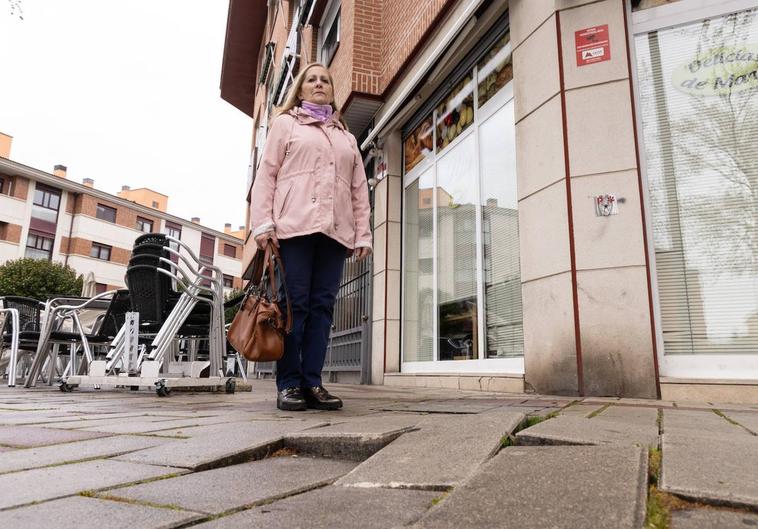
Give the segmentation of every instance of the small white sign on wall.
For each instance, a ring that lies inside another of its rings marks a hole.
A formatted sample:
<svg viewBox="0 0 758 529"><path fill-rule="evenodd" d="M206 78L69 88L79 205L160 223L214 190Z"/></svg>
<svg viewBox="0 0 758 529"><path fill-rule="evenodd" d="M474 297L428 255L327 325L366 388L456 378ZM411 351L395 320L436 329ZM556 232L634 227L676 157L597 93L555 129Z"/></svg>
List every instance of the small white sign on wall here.
<svg viewBox="0 0 758 529"><path fill-rule="evenodd" d="M618 202L614 193L595 196L596 216L609 216L618 214Z"/></svg>

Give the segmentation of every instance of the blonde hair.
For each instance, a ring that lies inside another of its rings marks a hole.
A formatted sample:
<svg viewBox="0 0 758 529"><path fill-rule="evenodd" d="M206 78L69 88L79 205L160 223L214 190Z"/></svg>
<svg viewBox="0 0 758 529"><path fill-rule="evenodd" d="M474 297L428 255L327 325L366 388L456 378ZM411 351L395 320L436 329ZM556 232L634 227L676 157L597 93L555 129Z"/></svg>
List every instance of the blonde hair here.
<svg viewBox="0 0 758 529"><path fill-rule="evenodd" d="M306 65L298 74L295 78L292 85L289 89L287 95L283 104L277 108L274 114L276 116L287 112L293 108L300 105L301 101L299 95L307 73L311 68L318 67L322 67L326 72L333 90L334 86L333 78L330 71L324 64L317 62L313 62ZM338 112L338 108L334 99L330 104L334 112ZM339 120L347 130L347 125L340 114Z"/></svg>

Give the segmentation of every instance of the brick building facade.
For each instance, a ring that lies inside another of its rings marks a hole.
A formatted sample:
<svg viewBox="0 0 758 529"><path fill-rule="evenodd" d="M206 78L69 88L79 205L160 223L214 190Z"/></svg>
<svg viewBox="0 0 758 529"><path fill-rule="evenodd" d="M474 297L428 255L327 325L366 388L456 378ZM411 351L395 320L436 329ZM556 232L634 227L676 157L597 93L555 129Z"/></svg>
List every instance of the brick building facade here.
<svg viewBox="0 0 758 529"><path fill-rule="evenodd" d="M398 0L231 1L220 96L256 120L248 195L273 109L282 102L297 67L317 59L327 63L335 79L336 102L362 148L375 198L370 382L381 384L609 396L754 400L758 397L758 301L755 230L758 178L756 106L749 96L758 89L758 1L703 2L691 0L420 0L412 4ZM740 101L740 113L722 102L731 98ZM248 239L243 262L250 262L253 241Z"/></svg>

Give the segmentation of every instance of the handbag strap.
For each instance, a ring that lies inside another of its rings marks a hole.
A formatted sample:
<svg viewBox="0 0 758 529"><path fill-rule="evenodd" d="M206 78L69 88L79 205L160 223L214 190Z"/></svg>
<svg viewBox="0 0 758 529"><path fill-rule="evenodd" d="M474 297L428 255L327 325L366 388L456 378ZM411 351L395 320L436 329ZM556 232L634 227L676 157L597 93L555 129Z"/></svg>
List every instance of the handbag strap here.
<svg viewBox="0 0 758 529"><path fill-rule="evenodd" d="M291 305L288 293L288 289L286 283L286 272L278 250L274 244L269 240L267 247L267 253L269 256L269 272L271 281L272 289L275 288L275 281L274 281L276 265L278 265L281 271L281 279L285 297L286 309L287 316L285 328L285 332L290 333L292 326L292 314ZM278 289L277 292L277 302L278 300Z"/></svg>

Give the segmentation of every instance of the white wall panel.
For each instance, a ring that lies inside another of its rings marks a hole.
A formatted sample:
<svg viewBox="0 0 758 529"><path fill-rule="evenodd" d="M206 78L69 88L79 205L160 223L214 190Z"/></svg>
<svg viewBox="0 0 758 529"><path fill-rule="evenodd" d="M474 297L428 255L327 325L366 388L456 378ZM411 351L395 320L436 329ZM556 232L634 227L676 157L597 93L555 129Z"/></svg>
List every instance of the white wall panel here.
<svg viewBox="0 0 758 529"><path fill-rule="evenodd" d="M79 256L69 256L68 265L74 268L78 273L86 276L91 271L95 276L96 282L105 284L123 286L125 285L124 278L126 270L126 266L87 257Z"/></svg>

